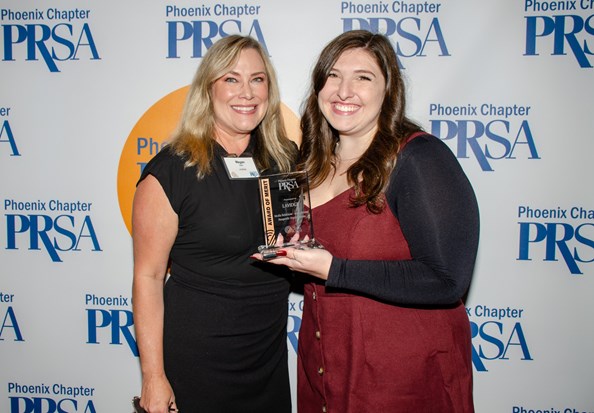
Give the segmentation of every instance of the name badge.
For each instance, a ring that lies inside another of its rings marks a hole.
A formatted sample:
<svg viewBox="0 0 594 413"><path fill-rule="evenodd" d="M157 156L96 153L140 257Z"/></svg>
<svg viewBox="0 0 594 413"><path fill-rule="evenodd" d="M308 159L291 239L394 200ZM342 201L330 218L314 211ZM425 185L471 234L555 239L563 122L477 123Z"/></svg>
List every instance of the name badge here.
<svg viewBox="0 0 594 413"><path fill-rule="evenodd" d="M259 177L259 173L254 161L252 157L223 157L224 162L228 175L230 179L251 179Z"/></svg>

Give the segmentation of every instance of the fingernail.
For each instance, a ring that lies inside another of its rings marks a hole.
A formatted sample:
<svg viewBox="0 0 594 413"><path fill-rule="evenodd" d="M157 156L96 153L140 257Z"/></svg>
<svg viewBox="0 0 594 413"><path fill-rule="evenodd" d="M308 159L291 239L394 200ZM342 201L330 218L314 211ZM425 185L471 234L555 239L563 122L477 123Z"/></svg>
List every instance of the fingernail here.
<svg viewBox="0 0 594 413"><path fill-rule="evenodd" d="M287 256L287 251L285 250L278 250L276 253L277 256Z"/></svg>

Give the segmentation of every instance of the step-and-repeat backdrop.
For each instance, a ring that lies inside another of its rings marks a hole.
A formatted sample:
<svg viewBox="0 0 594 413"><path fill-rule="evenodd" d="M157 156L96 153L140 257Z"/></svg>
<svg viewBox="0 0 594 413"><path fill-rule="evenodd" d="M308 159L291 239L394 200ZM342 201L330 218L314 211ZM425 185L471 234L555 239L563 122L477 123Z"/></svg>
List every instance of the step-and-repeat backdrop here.
<svg viewBox="0 0 594 413"><path fill-rule="evenodd" d="M251 34L265 46L278 72L287 126L292 136L298 136L298 119L311 68L323 45L342 31L362 28L387 34L393 42L408 84L410 116L449 145L474 185L481 209L482 228L479 258L466 306L472 327L476 407L478 412L532 413L537 412L594 413L594 161L594 0L447 0L366 0L146 1L0 0L0 411L12 413L130 412L130 398L140 392L140 373L131 308L132 265L130 215L134 185L144 164L160 149L176 121L192 76L206 50L218 39L232 33ZM288 342L292 377L294 381L302 299L298 294L289 298Z"/></svg>

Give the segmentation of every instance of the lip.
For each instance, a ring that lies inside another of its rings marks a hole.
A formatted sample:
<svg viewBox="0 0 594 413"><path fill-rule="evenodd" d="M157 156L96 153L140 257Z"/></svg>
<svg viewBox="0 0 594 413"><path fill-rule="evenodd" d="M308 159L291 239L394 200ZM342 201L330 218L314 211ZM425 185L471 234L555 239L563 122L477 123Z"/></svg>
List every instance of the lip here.
<svg viewBox="0 0 594 413"><path fill-rule="evenodd" d="M333 111L338 114L345 115L350 115L356 112L360 109L360 105L358 105L350 103L334 102L332 105Z"/></svg>
<svg viewBox="0 0 594 413"><path fill-rule="evenodd" d="M231 109L237 113L242 114L252 114L256 112L258 106L256 105L231 105Z"/></svg>

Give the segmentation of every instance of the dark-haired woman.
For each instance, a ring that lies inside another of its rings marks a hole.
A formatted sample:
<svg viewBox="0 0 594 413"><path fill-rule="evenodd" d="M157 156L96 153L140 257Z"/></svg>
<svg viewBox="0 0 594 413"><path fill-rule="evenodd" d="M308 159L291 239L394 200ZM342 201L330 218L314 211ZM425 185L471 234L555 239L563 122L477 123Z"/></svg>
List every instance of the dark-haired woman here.
<svg viewBox="0 0 594 413"><path fill-rule="evenodd" d="M462 300L469 287L475 263L479 237L479 213L473 189L452 152L439 139L424 132L405 115L405 88L393 48L386 37L365 31L351 31L338 36L324 48L313 70L311 92L305 103L302 124L301 168L310 172L311 204L316 238L326 249L286 249L286 256L275 258L273 262L313 276L304 288L304 308L298 347L298 408L300 413L326 412L335 413L383 412L398 413L473 412L470 324Z"/></svg>

